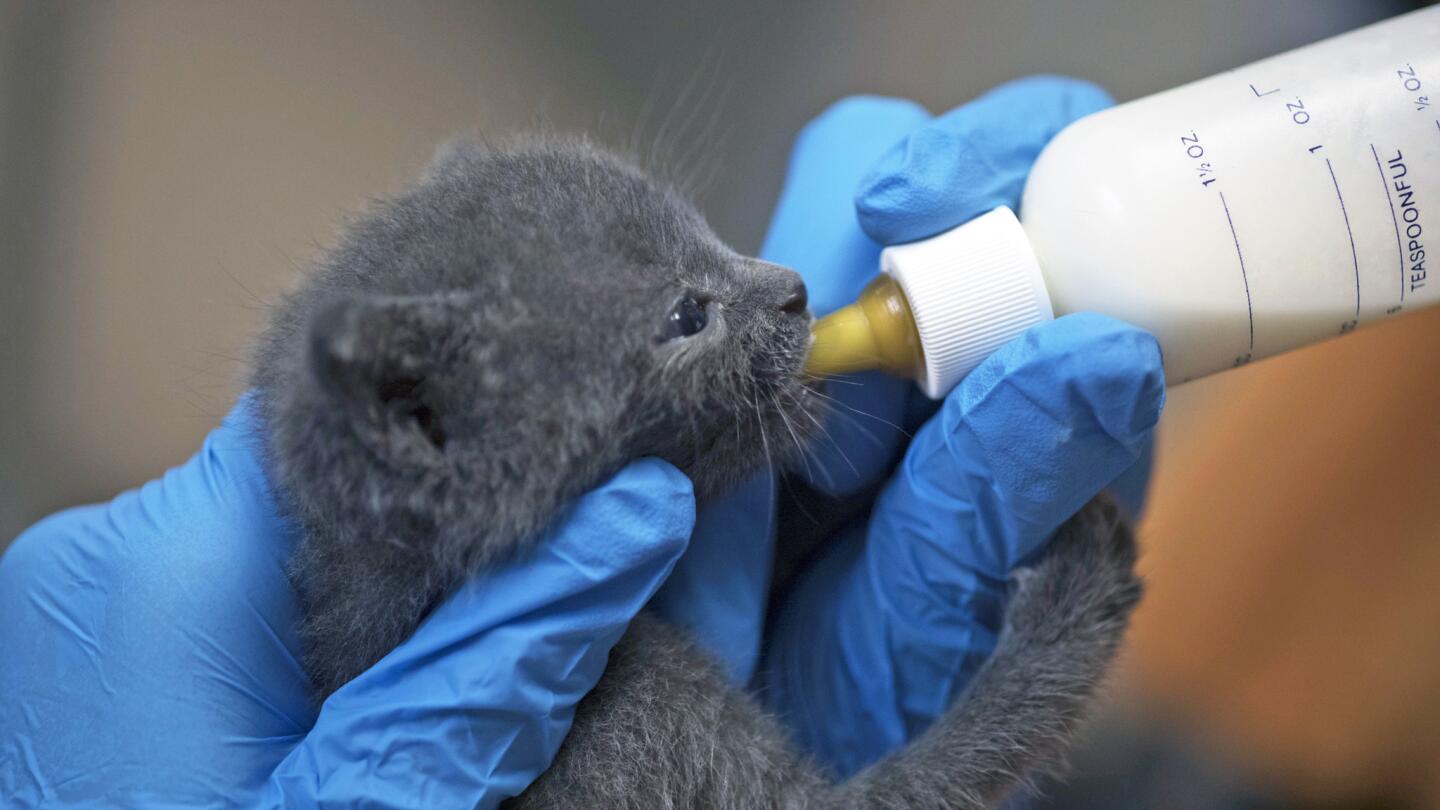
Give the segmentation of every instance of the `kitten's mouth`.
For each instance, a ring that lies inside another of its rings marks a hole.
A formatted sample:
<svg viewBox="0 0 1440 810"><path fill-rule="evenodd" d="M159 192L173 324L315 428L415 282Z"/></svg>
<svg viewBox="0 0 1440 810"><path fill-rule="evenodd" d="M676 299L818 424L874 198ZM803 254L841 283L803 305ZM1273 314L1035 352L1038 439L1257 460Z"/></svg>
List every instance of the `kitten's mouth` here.
<svg viewBox="0 0 1440 810"><path fill-rule="evenodd" d="M780 384L808 392L818 392L823 379L809 372L807 367L810 353L814 344L814 336L810 328L813 318L806 318L803 334L785 335L785 342L789 345L779 354L783 358L782 367L775 370L781 372L777 375Z"/></svg>
<svg viewBox="0 0 1440 810"><path fill-rule="evenodd" d="M784 323L762 338L760 349L750 359L748 379L728 391L707 413L728 416L708 422L703 433L684 455L680 467L695 480L698 492L712 493L735 484L760 467L788 467L810 450L817 438L823 435L827 397L822 393L823 380L805 372L804 366L810 345L809 319L790 316L794 320Z"/></svg>
<svg viewBox="0 0 1440 810"><path fill-rule="evenodd" d="M806 368L809 353L814 341L810 326L814 319L806 317L803 335L798 335L791 339L791 348L783 354L787 362L780 379L774 381L778 392L773 398L773 408L776 418L795 434L799 444L808 444L820 430L819 426L824 397L822 391L824 380L810 373Z"/></svg>

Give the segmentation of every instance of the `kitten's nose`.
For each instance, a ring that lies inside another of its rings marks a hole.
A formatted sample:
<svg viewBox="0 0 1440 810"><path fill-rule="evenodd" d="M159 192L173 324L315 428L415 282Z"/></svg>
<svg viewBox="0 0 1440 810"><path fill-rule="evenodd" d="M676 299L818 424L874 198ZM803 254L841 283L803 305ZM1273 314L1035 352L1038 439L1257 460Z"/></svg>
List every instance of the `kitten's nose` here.
<svg viewBox="0 0 1440 810"><path fill-rule="evenodd" d="M808 304L808 295L807 290L803 282L797 278L780 308L782 312L797 315L803 315L806 311Z"/></svg>

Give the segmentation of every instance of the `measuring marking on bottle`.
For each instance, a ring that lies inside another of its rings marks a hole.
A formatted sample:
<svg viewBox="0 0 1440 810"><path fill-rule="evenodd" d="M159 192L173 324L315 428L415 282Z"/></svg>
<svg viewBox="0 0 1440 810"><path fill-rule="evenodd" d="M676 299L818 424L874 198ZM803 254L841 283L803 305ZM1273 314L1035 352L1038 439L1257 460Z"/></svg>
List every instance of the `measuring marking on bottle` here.
<svg viewBox="0 0 1440 810"><path fill-rule="evenodd" d="M1349 211L1332 160L1327 157L1325 162L1341 211L1351 252L1355 294L1354 299L1354 317L1341 324L1340 333L1345 334L1354 330L1358 326L1361 315L1361 273L1359 253ZM1291 122L1300 127L1307 127L1315 119L1300 95L1296 95L1293 102L1285 102L1285 113ZM1407 64L1407 70L1398 71L1407 91L1419 90L1420 80L1415 76L1413 67ZM1281 92L1285 87L1277 86L1262 93L1254 83L1249 83L1249 87L1255 98L1259 99ZM1309 154L1316 154L1324 148L1324 143L1317 143L1306 150ZM1428 104L1428 99L1421 97L1421 110Z"/></svg>
<svg viewBox="0 0 1440 810"><path fill-rule="evenodd" d="M1395 157L1387 159L1386 164L1390 171L1388 179L1399 201L1399 216L1404 225L1404 238L1408 240L1404 248L1408 250L1407 260L1411 263L1408 272L1408 288L1412 293L1424 287L1427 281L1427 274L1424 264L1426 253L1422 239L1424 232L1417 195L1419 186L1424 182L1420 179L1409 179L1411 161L1402 150L1397 149ZM1425 199L1422 193L1419 198Z"/></svg>
<svg viewBox="0 0 1440 810"><path fill-rule="evenodd" d="M1397 252L1399 267L1400 295L1400 302L1402 306L1405 299L1406 273L1405 253L1401 236L1398 217L1395 210L1393 197L1390 187L1390 182L1383 169L1378 152L1373 143L1369 145L1389 203L1396 240Z"/></svg>
<svg viewBox="0 0 1440 810"><path fill-rule="evenodd" d="M1440 284L1428 285L1424 231L1440 246L1440 118L1440 7L1432 7L1089 116L1063 130L1039 156L1026 187L1018 216L1040 264L1055 314L1090 310L1113 315L1154 333L1163 348L1167 377L1176 381L1199 377L1341 334L1440 301ZM1386 194L1373 187L1378 173Z"/></svg>
<svg viewBox="0 0 1440 810"><path fill-rule="evenodd" d="M1219 196L1232 237L1239 263L1247 301L1247 312L1249 320L1249 340L1248 351L1253 354L1254 348L1254 316L1248 277L1243 253L1231 214L1222 190ZM1246 354L1243 361L1237 359L1236 365L1242 365L1249 360L1250 355Z"/></svg>
<svg viewBox="0 0 1440 810"><path fill-rule="evenodd" d="M1349 215L1345 205L1344 199L1330 159L1326 158L1325 162L1335 189L1345 224L1351 250L1355 276L1355 318L1358 322L1360 314L1360 275L1359 260L1353 231L1351 227ZM1342 327L1342 332L1350 330ZM1354 329L1353 325L1349 328Z"/></svg>

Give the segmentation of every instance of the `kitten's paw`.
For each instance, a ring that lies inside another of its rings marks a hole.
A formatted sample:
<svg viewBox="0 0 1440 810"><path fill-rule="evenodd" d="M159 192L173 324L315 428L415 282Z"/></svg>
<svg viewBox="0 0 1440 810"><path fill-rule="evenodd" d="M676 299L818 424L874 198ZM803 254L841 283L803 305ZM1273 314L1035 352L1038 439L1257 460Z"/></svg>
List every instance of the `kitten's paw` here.
<svg viewBox="0 0 1440 810"><path fill-rule="evenodd" d="M1060 528L1049 544L1047 553L1031 568L1015 572L1016 590L1006 617L1008 629L1046 643L1089 644L1101 643L1111 647L1117 644L1144 589L1134 569L1138 551L1133 531L1110 500L1102 495L1092 500Z"/></svg>

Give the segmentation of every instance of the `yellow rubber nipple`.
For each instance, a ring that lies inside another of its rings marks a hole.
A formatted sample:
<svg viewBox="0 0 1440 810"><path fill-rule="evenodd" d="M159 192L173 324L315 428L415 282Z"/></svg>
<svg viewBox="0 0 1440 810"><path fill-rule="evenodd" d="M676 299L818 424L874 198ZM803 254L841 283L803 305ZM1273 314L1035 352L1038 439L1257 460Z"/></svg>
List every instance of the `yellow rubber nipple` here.
<svg viewBox="0 0 1440 810"><path fill-rule="evenodd" d="M812 328L814 340L805 365L806 372L819 377L869 370L880 370L895 376L923 380L925 364L919 334L909 305L898 283L888 275L880 274L863 290L857 301L817 321Z"/></svg>

